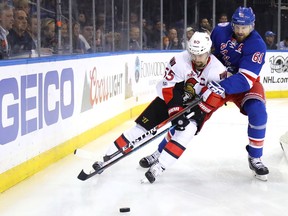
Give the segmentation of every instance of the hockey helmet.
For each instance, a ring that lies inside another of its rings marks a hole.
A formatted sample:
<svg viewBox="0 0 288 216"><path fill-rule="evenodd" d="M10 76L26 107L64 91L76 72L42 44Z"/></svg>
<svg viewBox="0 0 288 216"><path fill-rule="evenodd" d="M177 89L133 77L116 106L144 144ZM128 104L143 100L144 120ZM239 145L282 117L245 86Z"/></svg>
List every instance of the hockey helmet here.
<svg viewBox="0 0 288 216"><path fill-rule="evenodd" d="M188 52L192 55L200 55L210 51L211 50L212 42L209 35L205 32L195 32L187 44L187 48Z"/></svg>
<svg viewBox="0 0 288 216"><path fill-rule="evenodd" d="M255 19L255 15L251 7L247 8L248 7L238 7L232 16L232 24L239 25L254 25Z"/></svg>

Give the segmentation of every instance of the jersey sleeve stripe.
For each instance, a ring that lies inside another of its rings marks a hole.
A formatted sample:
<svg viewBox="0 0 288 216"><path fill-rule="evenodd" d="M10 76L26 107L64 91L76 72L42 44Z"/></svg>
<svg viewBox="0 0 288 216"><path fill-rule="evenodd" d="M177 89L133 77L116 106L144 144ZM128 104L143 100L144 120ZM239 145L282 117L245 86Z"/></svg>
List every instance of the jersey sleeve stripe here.
<svg viewBox="0 0 288 216"><path fill-rule="evenodd" d="M258 76L254 73L245 69L239 69L239 72L244 76L248 83L250 87L251 89L253 85L253 84L257 79Z"/></svg>

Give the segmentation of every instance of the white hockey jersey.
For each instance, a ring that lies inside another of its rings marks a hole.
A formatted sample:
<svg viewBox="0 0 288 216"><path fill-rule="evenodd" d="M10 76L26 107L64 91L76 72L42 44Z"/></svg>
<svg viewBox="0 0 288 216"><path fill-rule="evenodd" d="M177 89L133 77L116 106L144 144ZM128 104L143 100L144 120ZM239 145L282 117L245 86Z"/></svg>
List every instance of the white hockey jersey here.
<svg viewBox="0 0 288 216"><path fill-rule="evenodd" d="M203 70L199 71L196 70L194 65L193 65L191 56L188 51L184 51L179 53L172 58L166 67L164 76L162 80L158 83L156 87L157 91L157 95L162 99L168 104L173 97L175 93L174 89L177 83L182 83L183 87L185 82L190 78L194 79L195 83L194 88L196 94L199 95L203 87L212 81L218 82L225 78L227 73L224 65L212 54L210 56L207 64Z"/></svg>

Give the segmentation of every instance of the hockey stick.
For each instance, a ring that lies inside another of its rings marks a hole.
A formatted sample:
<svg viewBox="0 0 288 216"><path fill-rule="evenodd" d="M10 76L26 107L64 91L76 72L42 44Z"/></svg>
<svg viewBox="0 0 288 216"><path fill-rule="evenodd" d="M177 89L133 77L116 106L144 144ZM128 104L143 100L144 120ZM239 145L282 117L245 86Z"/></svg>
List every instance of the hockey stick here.
<svg viewBox="0 0 288 216"><path fill-rule="evenodd" d="M111 155L105 157L106 161L109 160L110 160L119 154L122 153L128 149L133 149L136 143L142 141L150 135L155 135L159 129L166 125L168 123L174 120L185 113L190 111L191 108L195 106L201 101L202 101L202 98L198 97L191 101L193 102L188 103L184 109L174 115L163 121L159 124L153 128L148 131L144 134L133 141L131 142L120 150L115 152Z"/></svg>
<svg viewBox="0 0 288 216"><path fill-rule="evenodd" d="M135 144L145 139L148 135L152 134L152 135L156 134L157 130L159 129L168 123L172 121L186 112L193 107L198 104L201 100L198 96L196 99L186 105L186 106L181 112L177 113L174 115L165 120L155 127L151 129L144 134L139 137L133 141L132 141L126 146L115 152L111 155L109 155L105 156L105 161L111 160L111 159L115 157L119 154L122 153L129 148L133 149ZM82 149L75 149L74 151L74 155L78 157L87 159L91 160L94 159L95 155L90 152Z"/></svg>
<svg viewBox="0 0 288 216"><path fill-rule="evenodd" d="M110 161L107 163L104 162L104 166L97 170L92 169L92 170L87 173L82 169L77 178L80 180L84 181L92 177L97 174L100 174L109 167L116 163L120 160L143 147L144 146L160 136L168 131L171 128L167 128L156 135L154 136L150 139L136 147L131 151L122 155L114 160Z"/></svg>
<svg viewBox="0 0 288 216"><path fill-rule="evenodd" d="M182 110L174 115L165 120L141 136L124 147L120 150L117 151L111 155L109 155L109 157L101 168L97 170L92 170L88 173L87 173L82 169L77 178L83 181L87 180L88 179L97 174L101 173L106 169L120 160L146 145L161 135L169 130L171 128L168 128L162 131L156 135L157 131L168 123L174 120L185 113L190 111L190 109L199 104L202 100L201 98L197 98L190 103ZM149 139L141 144L135 147L136 143L141 141L146 138L149 134L155 135ZM123 154L119 157L114 160L110 160L129 148L132 150L128 152ZM76 151L73 153L77 153L77 149Z"/></svg>

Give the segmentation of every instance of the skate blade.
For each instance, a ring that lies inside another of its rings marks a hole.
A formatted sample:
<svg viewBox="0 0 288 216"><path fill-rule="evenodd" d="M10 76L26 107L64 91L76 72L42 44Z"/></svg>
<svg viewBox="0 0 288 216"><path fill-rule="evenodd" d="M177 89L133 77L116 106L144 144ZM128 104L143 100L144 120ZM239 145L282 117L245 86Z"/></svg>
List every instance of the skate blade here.
<svg viewBox="0 0 288 216"><path fill-rule="evenodd" d="M256 174L253 170L252 172L253 174L256 179L263 181L267 181L268 179L268 175L260 175Z"/></svg>

